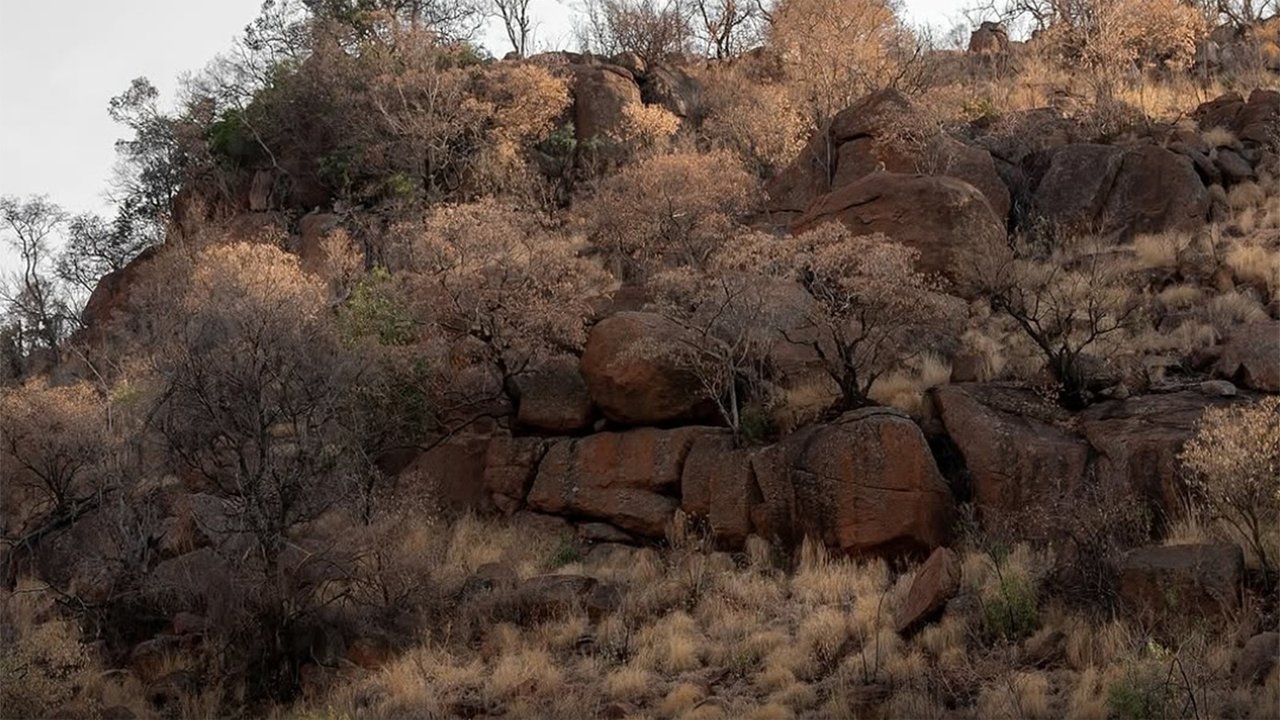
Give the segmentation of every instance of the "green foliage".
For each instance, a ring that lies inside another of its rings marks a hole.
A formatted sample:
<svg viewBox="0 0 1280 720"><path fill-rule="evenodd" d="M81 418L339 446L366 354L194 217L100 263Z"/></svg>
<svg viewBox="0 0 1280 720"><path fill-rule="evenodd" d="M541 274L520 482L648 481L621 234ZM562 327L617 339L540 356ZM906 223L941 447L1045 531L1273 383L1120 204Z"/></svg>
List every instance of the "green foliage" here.
<svg viewBox="0 0 1280 720"><path fill-rule="evenodd" d="M776 434L776 427L770 414L761 405L749 404L742 408L739 421L739 428L742 439L749 443L756 443L765 441Z"/></svg>
<svg viewBox="0 0 1280 720"><path fill-rule="evenodd" d="M223 112L209 127L206 132L206 138L211 153L233 169L252 165L262 159L262 149L253 137L240 110L230 109Z"/></svg>
<svg viewBox="0 0 1280 720"><path fill-rule="evenodd" d="M571 120L558 127L539 145L539 149L543 152L558 158L563 158L572 156L578 145L575 135L575 125Z"/></svg>
<svg viewBox="0 0 1280 720"><path fill-rule="evenodd" d="M1000 578L997 592L984 601L984 625L989 636L1014 641L1020 640L1033 634L1040 627L1040 619L1037 594L1029 579L1010 574Z"/></svg>
<svg viewBox="0 0 1280 720"><path fill-rule="evenodd" d="M417 339L417 324L389 272L379 266L360 280L338 312L338 325L342 337L349 342L370 338L376 339L380 344L390 346L401 346L410 344Z"/></svg>
<svg viewBox="0 0 1280 720"><path fill-rule="evenodd" d="M1145 720L1167 717L1170 709L1170 687L1166 681L1166 675L1158 665L1149 662L1130 668L1125 677L1112 683L1107 689L1107 703L1110 717L1116 720Z"/></svg>
<svg viewBox="0 0 1280 720"><path fill-rule="evenodd" d="M325 185L342 195L349 195L353 186L352 175L352 169L354 165L354 152L348 148L341 148L322 157L319 162L319 177Z"/></svg>
<svg viewBox="0 0 1280 720"><path fill-rule="evenodd" d="M560 540L549 556L547 563L550 569L555 569L582 561L582 555L576 543L569 536L561 536Z"/></svg>
<svg viewBox="0 0 1280 720"><path fill-rule="evenodd" d="M383 184L383 190L388 199L405 202L414 200L419 195L420 185L411 176L403 172L397 172L386 178Z"/></svg>

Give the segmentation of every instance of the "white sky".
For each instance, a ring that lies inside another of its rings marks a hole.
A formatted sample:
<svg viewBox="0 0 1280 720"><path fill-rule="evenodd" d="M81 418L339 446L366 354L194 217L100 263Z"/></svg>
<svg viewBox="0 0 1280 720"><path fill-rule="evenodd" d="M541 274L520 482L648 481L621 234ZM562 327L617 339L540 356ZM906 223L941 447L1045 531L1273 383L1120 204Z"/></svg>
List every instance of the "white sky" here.
<svg viewBox="0 0 1280 720"><path fill-rule="evenodd" d="M134 77L146 76L160 89L167 102L172 102L179 74L200 69L216 54L229 47L233 38L257 15L261 0L0 0L0 194L26 195L45 194L72 212L109 210L103 194L114 162L114 141L124 133L106 114L107 100L123 91ZM533 0L540 22L535 39L539 47L573 48L567 9L574 0ZM966 0L907 0L908 12L914 22L948 26ZM494 26L485 34L485 45L499 58L507 50L505 36Z"/></svg>

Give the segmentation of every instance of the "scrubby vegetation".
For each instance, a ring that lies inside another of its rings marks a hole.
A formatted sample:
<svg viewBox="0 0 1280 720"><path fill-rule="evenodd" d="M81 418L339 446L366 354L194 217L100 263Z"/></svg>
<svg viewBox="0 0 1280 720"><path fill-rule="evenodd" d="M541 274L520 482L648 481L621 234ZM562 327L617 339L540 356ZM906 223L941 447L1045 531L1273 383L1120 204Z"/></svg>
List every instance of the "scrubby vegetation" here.
<svg viewBox="0 0 1280 720"><path fill-rule="evenodd" d="M528 2L268 1L234 49L188 80L172 112L143 78L109 104L124 128L115 218L70 217L46 197L0 199L0 230L21 263L0 285L1 712L5 717L1056 718L1269 718L1280 712L1280 404L1280 16L1274 2L1019 1L973 9L963 51L908 25L894 1L790 0L760 4L591 0L581 10L581 53L532 51ZM480 12L500 17L515 53L499 61L472 41Z"/></svg>

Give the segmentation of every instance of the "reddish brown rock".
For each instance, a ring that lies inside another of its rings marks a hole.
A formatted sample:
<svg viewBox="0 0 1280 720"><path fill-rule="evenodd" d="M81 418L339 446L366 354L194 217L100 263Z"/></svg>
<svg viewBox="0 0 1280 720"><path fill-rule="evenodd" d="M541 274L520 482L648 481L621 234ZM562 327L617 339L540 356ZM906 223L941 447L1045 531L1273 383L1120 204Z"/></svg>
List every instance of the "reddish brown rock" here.
<svg viewBox="0 0 1280 720"><path fill-rule="evenodd" d="M527 498L528 505L538 511L602 519L626 531L649 537L661 537L679 502L677 498L683 464L690 448L698 436L719 431L706 428L691 427L672 430L645 428L622 433L600 433L583 438L558 442L547 451Z"/></svg>
<svg viewBox="0 0 1280 720"><path fill-rule="evenodd" d="M1111 145L1077 144L1051 150L1048 168L1037 184L1034 197L1035 212L1045 221L1072 231L1131 234L1193 229L1205 223L1210 205L1208 193L1189 158L1155 146L1141 146L1128 149Z"/></svg>
<svg viewBox="0 0 1280 720"><path fill-rule="evenodd" d="M98 282L86 303L81 314L81 319L86 328L93 329L106 325L118 316L127 305L131 291L148 267L155 259L159 251L157 246L145 250L122 268L104 275Z"/></svg>
<svg viewBox="0 0 1280 720"><path fill-rule="evenodd" d="M1280 91L1259 89L1253 91L1246 101L1240 94L1232 92L1200 105L1193 115L1202 130L1221 128L1231 131L1240 141L1273 148L1280 146Z"/></svg>
<svg viewBox="0 0 1280 720"><path fill-rule="evenodd" d="M939 472L921 431L904 413L884 408L870 408L847 413L832 424L807 428L752 456L752 468L761 499L751 510L752 525L758 533L787 546L807 536L816 537L829 547L850 555L923 555L947 541L953 512L953 497Z"/></svg>
<svg viewBox="0 0 1280 720"><path fill-rule="evenodd" d="M829 131L815 133L795 161L769 182L766 188L769 210L787 217L805 213L823 196L877 172L947 176L969 183L983 193L1000 224L1010 210L1010 193L996 169L992 156L988 151L945 136L934 137L919 143L910 143L895 135L900 128L913 122L914 110L907 97L891 89L870 94L835 116Z"/></svg>
<svg viewBox="0 0 1280 720"><path fill-rule="evenodd" d="M1217 374L1247 388L1267 392L1280 392L1280 321L1263 321L1236 328L1224 346L1214 369Z"/></svg>
<svg viewBox="0 0 1280 720"><path fill-rule="evenodd" d="M960 557L948 548L938 547L917 571L904 602L895 615L895 626L898 634L909 635L938 616L943 610L948 602L959 590L962 575Z"/></svg>
<svg viewBox="0 0 1280 720"><path fill-rule="evenodd" d="M625 118L624 109L627 105L641 103L640 90L630 72L620 67L604 64L573 64L568 67L570 75L570 88L573 99L573 117L576 137L581 142L597 139L610 139L619 135Z"/></svg>
<svg viewBox="0 0 1280 720"><path fill-rule="evenodd" d="M1250 638L1245 644L1236 660L1233 676L1235 683L1240 686L1245 686L1263 683L1280 661L1280 633L1274 631L1261 633Z"/></svg>
<svg viewBox="0 0 1280 720"><path fill-rule="evenodd" d="M696 439L685 462L682 477L682 510L691 517L706 518L715 541L721 547L740 548L752 530L751 509L763 499L756 486L751 460L753 450L735 448L732 437L727 433L702 436Z"/></svg>
<svg viewBox="0 0 1280 720"><path fill-rule="evenodd" d="M931 392L933 409L945 433L962 457L970 476L975 500L984 511L1016 510L1023 507L1041 492L1056 487L1071 487L1083 480L1089 457L1087 442L1062 428L1070 421L1067 415L1026 389L1004 385L961 384L940 387Z"/></svg>
<svg viewBox="0 0 1280 720"><path fill-rule="evenodd" d="M490 439L487 435L460 434L422 454L400 473L401 482L421 490L425 497L442 508L457 510L483 510L491 508L485 475Z"/></svg>
<svg viewBox="0 0 1280 720"><path fill-rule="evenodd" d="M1206 408L1224 406L1243 401L1241 397L1213 396L1194 390L1181 392L1142 396L1100 403L1089 408L1079 415L1078 422L1082 432L1096 453L1093 465L1098 480L1113 487L1127 487L1146 499L1159 518L1179 517L1184 506L1185 490L1178 454L1187 440L1194 436L1197 423Z"/></svg>
<svg viewBox="0 0 1280 720"><path fill-rule="evenodd" d="M1142 617L1151 620L1167 617L1207 617L1233 609L1238 605L1244 555L1237 545L1192 544L1142 548L1126 554L1119 566L1121 596L1132 610Z"/></svg>
<svg viewBox="0 0 1280 720"><path fill-rule="evenodd" d="M517 379L520 394L516 419L522 426L538 431L552 433L574 433L590 426L592 419L592 404L590 394L580 372L578 359L570 356L561 356L550 360Z"/></svg>
<svg viewBox="0 0 1280 720"><path fill-rule="evenodd" d="M622 312L605 319L595 325L590 332L581 361L581 372L592 399L608 420L631 425L658 424L698 418L707 414L707 404L698 379L678 366L674 358L664 350L679 342L682 329L659 315L640 312Z"/></svg>
<svg viewBox="0 0 1280 720"><path fill-rule="evenodd" d="M548 442L540 438L514 437L505 434L492 437L487 448L483 474L485 487L491 500L498 509L509 515L520 509L536 474L538 465L546 451Z"/></svg>
<svg viewBox="0 0 1280 720"><path fill-rule="evenodd" d="M793 226L793 232L801 232L831 221L840 221L857 234L882 233L921 252L916 267L923 272L945 274L952 270L955 256L986 243L997 242L1006 235L1003 224L997 220L986 198L973 186L956 178L886 173L875 173L837 189L819 200Z"/></svg>

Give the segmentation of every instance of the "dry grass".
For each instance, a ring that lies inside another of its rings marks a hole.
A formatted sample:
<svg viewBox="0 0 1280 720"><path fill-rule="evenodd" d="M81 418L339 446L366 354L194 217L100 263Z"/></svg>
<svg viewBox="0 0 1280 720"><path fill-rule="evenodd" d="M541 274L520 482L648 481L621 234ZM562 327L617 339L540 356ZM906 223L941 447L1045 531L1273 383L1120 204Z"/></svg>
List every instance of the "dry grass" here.
<svg viewBox="0 0 1280 720"><path fill-rule="evenodd" d="M1193 245L1194 237L1188 233L1176 232L1167 232L1136 237L1132 249L1139 268L1150 270L1161 269L1170 270L1178 267L1181 254Z"/></svg>
<svg viewBox="0 0 1280 720"><path fill-rule="evenodd" d="M898 408L917 418L920 414L924 393L930 389L948 383L951 377L952 367L949 361L933 353L924 353L912 361L911 367L893 371L880 376L873 383L868 394L871 400L879 404Z"/></svg>
<svg viewBox="0 0 1280 720"><path fill-rule="evenodd" d="M1226 254L1225 263L1233 272L1238 282L1252 285L1267 292L1273 298L1280 287L1280 252L1260 246L1241 242L1233 245Z"/></svg>

